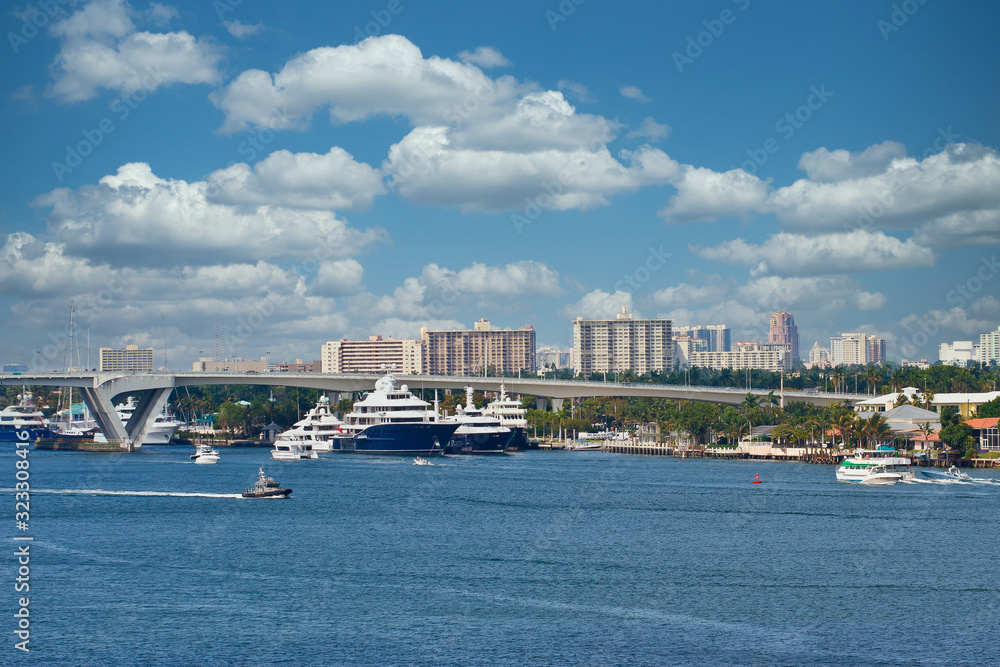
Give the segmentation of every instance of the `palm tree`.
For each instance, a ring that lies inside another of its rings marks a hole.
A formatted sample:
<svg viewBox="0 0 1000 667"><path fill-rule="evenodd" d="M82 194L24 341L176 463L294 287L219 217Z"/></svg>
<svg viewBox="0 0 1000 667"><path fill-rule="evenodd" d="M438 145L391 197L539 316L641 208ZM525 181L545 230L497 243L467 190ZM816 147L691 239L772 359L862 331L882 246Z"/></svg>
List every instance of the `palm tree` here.
<svg viewBox="0 0 1000 667"><path fill-rule="evenodd" d="M869 418L864 426L864 434L868 439L870 445L876 445L881 441L886 439L892 435L892 430L883 416L879 414L875 414Z"/></svg>
<svg viewBox="0 0 1000 667"><path fill-rule="evenodd" d="M874 364L869 364L866 368L864 375L866 385L870 393L875 394L874 390L877 385L880 378L880 375L878 370Z"/></svg>
<svg viewBox="0 0 1000 667"><path fill-rule="evenodd" d="M848 442L855 431L857 426L857 418L854 412L842 412L835 419L834 424L840 432L842 440L842 448L847 448Z"/></svg>
<svg viewBox="0 0 1000 667"><path fill-rule="evenodd" d="M925 409L930 410L930 406L935 396L933 392L925 388L920 394L920 399L924 402ZM918 401L914 400L914 404ZM918 398L915 395L914 399Z"/></svg>

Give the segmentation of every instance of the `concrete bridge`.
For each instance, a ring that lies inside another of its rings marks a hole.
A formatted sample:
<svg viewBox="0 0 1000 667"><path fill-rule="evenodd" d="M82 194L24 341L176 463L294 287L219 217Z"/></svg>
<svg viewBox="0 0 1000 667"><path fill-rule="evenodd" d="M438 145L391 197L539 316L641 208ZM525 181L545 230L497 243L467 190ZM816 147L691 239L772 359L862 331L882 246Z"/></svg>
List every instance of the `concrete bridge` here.
<svg viewBox="0 0 1000 667"><path fill-rule="evenodd" d="M380 375L355 374L220 372L179 371L143 373L104 372L64 373L0 373L0 385L23 385L72 387L78 390L108 440L119 440L126 446L141 444L156 415L162 411L172 391L178 387L204 385L235 385L284 386L316 389L332 394L360 392L371 391ZM522 378L409 375L396 374L397 383L413 389L445 389L462 391L467 385L481 391L498 392L503 384L509 393L536 397L538 409L547 409L550 401L554 410L561 409L564 399L591 397L646 397L709 402L738 406L749 393L766 399L771 390L760 389L603 382ZM801 401L822 406L845 401L854 402L866 399L867 395L786 390L782 392L774 391L786 401ZM114 399L127 395L136 396L137 406L128 423L123 425L114 408Z"/></svg>

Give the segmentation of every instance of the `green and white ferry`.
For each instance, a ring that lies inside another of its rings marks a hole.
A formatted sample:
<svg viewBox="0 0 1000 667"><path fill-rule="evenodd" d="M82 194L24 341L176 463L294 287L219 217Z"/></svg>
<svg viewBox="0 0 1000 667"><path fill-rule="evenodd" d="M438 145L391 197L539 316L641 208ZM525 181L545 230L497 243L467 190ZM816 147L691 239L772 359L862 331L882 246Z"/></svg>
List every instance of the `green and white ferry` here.
<svg viewBox="0 0 1000 667"><path fill-rule="evenodd" d="M896 450L888 449L877 449L875 450L857 450L854 455L845 459L836 471L836 479L840 481L849 481L858 482L868 476L870 470L876 466L884 466L886 472L900 475L902 481L909 481L915 479L915 472L911 465L911 461L908 457L893 456Z"/></svg>

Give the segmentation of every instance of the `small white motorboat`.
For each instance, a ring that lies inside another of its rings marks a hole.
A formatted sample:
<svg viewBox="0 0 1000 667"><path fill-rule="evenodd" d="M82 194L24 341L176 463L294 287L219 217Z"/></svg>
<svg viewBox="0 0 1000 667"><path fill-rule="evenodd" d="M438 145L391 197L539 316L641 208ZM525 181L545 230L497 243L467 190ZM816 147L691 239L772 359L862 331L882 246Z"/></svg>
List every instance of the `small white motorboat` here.
<svg viewBox="0 0 1000 667"><path fill-rule="evenodd" d="M428 466L433 465L428 459L421 457L416 457L413 462L414 465L421 465Z"/></svg>
<svg viewBox="0 0 1000 667"><path fill-rule="evenodd" d="M195 464L216 464L220 459L218 452L208 444L198 444L196 447L196 452L190 456Z"/></svg>
<svg viewBox="0 0 1000 667"><path fill-rule="evenodd" d="M290 460L317 459L318 455L312 448L308 442L280 438L275 441L271 455L274 460Z"/></svg>
<svg viewBox="0 0 1000 667"><path fill-rule="evenodd" d="M893 485L900 481L903 475L893 472L889 472L885 466L872 466L869 470L865 477L859 480L860 483L866 485Z"/></svg>

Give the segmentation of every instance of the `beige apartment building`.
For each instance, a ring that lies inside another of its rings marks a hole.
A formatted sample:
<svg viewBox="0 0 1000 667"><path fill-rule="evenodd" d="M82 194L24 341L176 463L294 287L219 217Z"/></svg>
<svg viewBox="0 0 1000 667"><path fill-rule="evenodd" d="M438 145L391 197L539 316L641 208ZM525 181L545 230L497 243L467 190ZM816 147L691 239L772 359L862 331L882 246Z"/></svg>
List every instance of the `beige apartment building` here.
<svg viewBox="0 0 1000 667"><path fill-rule="evenodd" d="M422 340L384 338L376 335L362 341L341 340L328 342L321 346L322 373L381 373L390 368L401 374L421 374L426 373L424 359L424 344Z"/></svg>
<svg viewBox="0 0 1000 667"><path fill-rule="evenodd" d="M532 372L536 370L536 337L534 328L529 325L519 329L494 329L487 319L479 319L471 330L433 331L421 328L421 337L424 347L426 373L436 375L483 375L485 371L494 374Z"/></svg>
<svg viewBox="0 0 1000 667"><path fill-rule="evenodd" d="M154 358L153 347L140 349L135 345L129 345L124 349L119 349L103 347L99 349L99 369L103 372L150 372L154 370Z"/></svg>
<svg viewBox="0 0 1000 667"><path fill-rule="evenodd" d="M675 363L672 319L634 319L624 306L614 320L585 320L579 316L573 323L573 368L579 375L588 376L594 373L623 371L628 370L641 374L657 371L667 372L672 371Z"/></svg>

